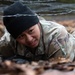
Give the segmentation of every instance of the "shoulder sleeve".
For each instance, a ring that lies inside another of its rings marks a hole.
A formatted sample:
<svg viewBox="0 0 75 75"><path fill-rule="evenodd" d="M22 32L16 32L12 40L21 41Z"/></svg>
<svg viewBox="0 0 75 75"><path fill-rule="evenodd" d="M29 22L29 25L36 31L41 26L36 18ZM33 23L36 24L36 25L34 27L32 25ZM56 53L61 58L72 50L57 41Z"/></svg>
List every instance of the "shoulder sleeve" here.
<svg viewBox="0 0 75 75"><path fill-rule="evenodd" d="M72 62L74 60L75 54L75 46L74 48L75 44L75 42L74 44L75 39L72 34L68 33L65 28L66 27L64 27L60 29L60 33L58 37L57 36L57 40L61 48L61 49L64 53L66 57L67 58L71 60Z"/></svg>
<svg viewBox="0 0 75 75"><path fill-rule="evenodd" d="M5 28L5 33L4 34L0 39L0 52L1 56L6 57L12 56L14 52L13 53L14 49L12 45L11 47L10 35Z"/></svg>
<svg viewBox="0 0 75 75"><path fill-rule="evenodd" d="M54 31L51 33L53 33L52 36L52 40L51 38L52 42L50 44L50 46L51 44L54 49L54 51L59 49L59 51L60 49L65 57L66 58L70 59L72 62L75 56L75 46L74 48L75 42L74 44L75 38L71 35L73 34L68 33L65 27L61 25L62 26L57 25L59 26L54 33ZM57 55L61 55L59 54L57 53ZM48 47L51 48L51 47L52 46ZM56 22L55 24L57 24ZM49 50L50 50L50 49L49 48Z"/></svg>

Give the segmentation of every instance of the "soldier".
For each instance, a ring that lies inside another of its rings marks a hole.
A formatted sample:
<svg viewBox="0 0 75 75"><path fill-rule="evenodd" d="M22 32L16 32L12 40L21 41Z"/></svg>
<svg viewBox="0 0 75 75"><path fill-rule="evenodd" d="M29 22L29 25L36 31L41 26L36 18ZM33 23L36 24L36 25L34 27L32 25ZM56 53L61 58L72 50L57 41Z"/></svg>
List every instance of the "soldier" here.
<svg viewBox="0 0 75 75"><path fill-rule="evenodd" d="M4 10L3 17L4 15L3 20L3 22L6 28L5 31L5 33L2 38L4 39L2 40L0 40L1 44L0 47L2 58L2 59L6 60L4 59L11 59L16 56L16 57L25 59L26 60L30 61L47 60L51 58L54 58L63 57L67 59L67 58L71 60L72 61L74 60L75 54L75 39L73 35L67 32L67 31L64 26L61 25L55 22L49 21L44 20L46 19L40 19L39 16L35 15L37 14L35 13L28 7L20 2L17 2L10 5L10 6L5 9Z"/></svg>

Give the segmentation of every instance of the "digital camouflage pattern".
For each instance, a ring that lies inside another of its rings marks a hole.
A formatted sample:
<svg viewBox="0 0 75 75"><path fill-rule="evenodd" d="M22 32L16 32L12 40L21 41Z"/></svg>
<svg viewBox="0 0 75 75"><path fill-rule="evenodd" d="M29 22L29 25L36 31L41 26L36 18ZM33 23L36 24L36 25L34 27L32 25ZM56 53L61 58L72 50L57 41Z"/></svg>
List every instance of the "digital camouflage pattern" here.
<svg viewBox="0 0 75 75"><path fill-rule="evenodd" d="M40 27L41 35L39 46L32 52L31 49L25 47L24 45L20 44L13 39L15 38L11 37L11 36L7 31L5 28L5 34L1 37L0 42L0 55L1 53L2 57L7 58L11 58L15 55L19 55L23 57L24 58L25 56L25 59L33 61L32 60L38 61L36 60L47 60L51 58L55 58L62 57L68 58L72 61L74 60L75 54L75 39L73 35L67 32L66 28L63 26L55 22L51 21L47 21L43 19L40 19L40 24L42 24L38 27Z"/></svg>

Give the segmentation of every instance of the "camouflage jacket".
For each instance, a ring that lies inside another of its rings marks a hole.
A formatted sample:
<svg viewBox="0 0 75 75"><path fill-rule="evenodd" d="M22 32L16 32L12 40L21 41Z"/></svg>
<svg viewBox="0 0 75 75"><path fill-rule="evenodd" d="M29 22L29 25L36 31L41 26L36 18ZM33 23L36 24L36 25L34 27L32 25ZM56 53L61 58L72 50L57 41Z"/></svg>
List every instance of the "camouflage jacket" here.
<svg viewBox="0 0 75 75"><path fill-rule="evenodd" d="M40 20L41 27L40 31L41 29L41 36L39 46L34 50L34 54L32 51L31 53L31 49L27 48L23 45L18 43L19 42L15 42L17 41L12 37L10 35L5 28L5 33L0 40L0 53L3 57L10 58L14 56L15 55L19 55L24 57L29 60L43 60L52 58L63 57L68 58L72 61L74 60L75 54L75 40L74 36L66 31L65 27L55 22L43 20Z"/></svg>

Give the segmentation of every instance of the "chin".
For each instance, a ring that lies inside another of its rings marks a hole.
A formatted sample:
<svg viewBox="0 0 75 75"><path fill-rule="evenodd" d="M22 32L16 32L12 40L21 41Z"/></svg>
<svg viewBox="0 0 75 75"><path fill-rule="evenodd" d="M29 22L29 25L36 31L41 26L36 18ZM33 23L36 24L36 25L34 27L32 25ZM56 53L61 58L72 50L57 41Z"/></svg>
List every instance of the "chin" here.
<svg viewBox="0 0 75 75"><path fill-rule="evenodd" d="M39 45L35 46L31 46L30 48L35 48Z"/></svg>
<svg viewBox="0 0 75 75"><path fill-rule="evenodd" d="M30 46L30 48L34 48L38 47L38 44L34 46Z"/></svg>

